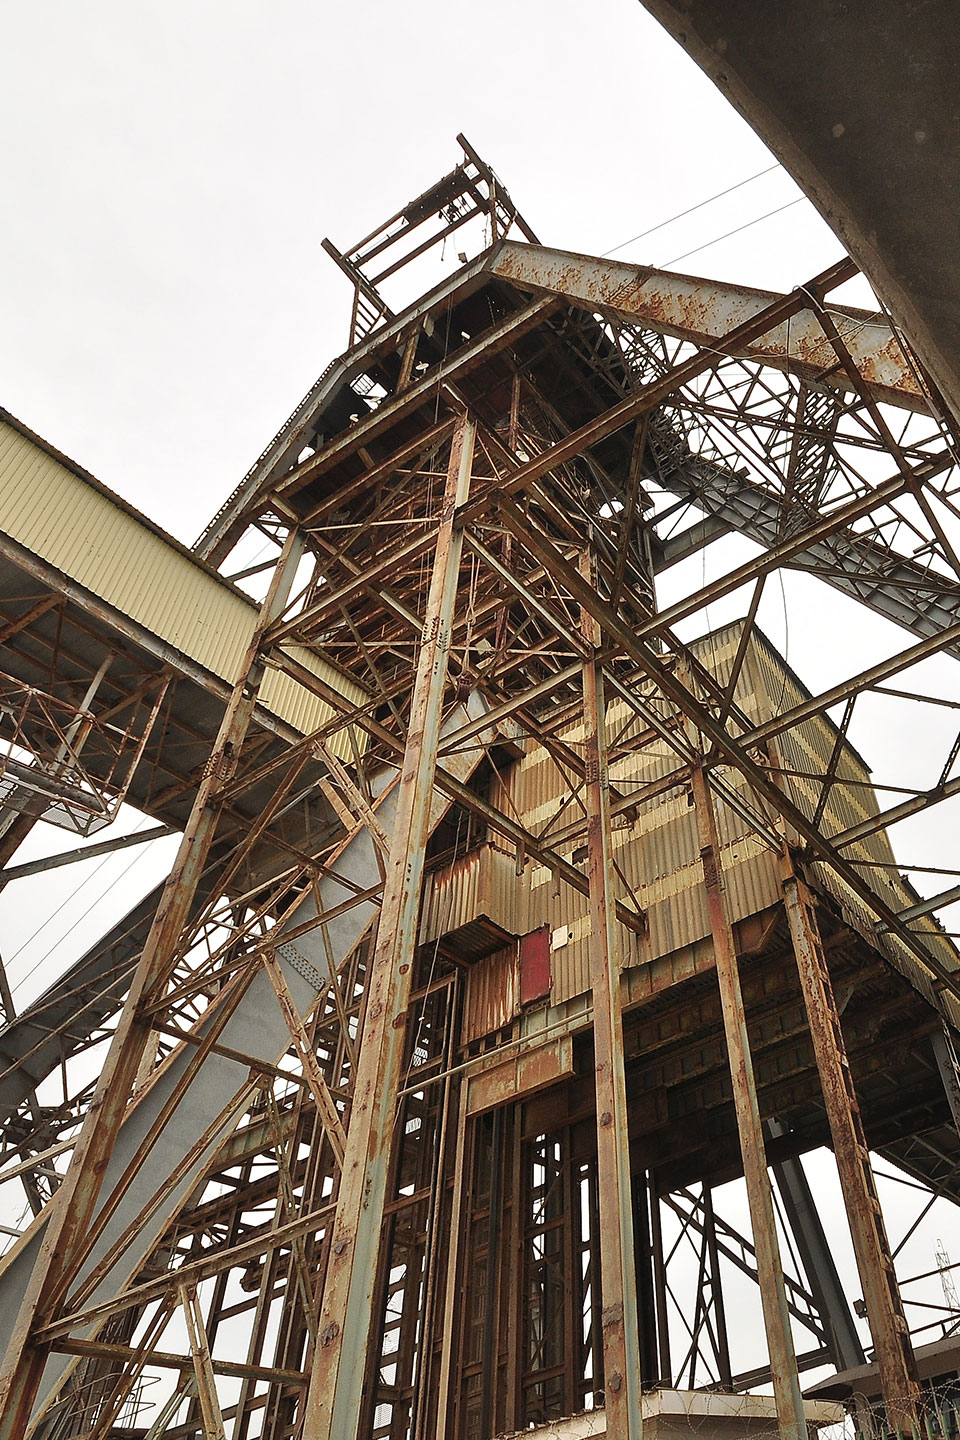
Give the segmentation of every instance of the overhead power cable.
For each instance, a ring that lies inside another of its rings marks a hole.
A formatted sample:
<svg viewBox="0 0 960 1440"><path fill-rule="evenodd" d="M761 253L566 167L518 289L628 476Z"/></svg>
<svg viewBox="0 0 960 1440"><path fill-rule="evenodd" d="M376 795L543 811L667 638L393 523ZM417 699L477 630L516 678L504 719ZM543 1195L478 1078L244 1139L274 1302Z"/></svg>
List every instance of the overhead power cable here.
<svg viewBox="0 0 960 1440"><path fill-rule="evenodd" d="M615 246L603 254L603 258L607 258L623 248L668 226L677 220L692 214L717 200L726 196L779 168L779 163L775 163L704 200Z"/></svg>
<svg viewBox="0 0 960 1440"><path fill-rule="evenodd" d="M146 855L153 851L158 841L148 841L138 853L108 885L101 894L94 898L83 912L69 927L32 965L10 988L15 995L67 938L115 888ZM30 937L22 943L10 958L11 962L35 942L46 926L65 910L89 881L93 880L113 857L107 854L87 877L55 907Z"/></svg>
<svg viewBox="0 0 960 1440"><path fill-rule="evenodd" d="M675 264L714 245L798 204L807 197L801 195L783 205L775 208L719 236L665 262L659 268L666 268Z"/></svg>

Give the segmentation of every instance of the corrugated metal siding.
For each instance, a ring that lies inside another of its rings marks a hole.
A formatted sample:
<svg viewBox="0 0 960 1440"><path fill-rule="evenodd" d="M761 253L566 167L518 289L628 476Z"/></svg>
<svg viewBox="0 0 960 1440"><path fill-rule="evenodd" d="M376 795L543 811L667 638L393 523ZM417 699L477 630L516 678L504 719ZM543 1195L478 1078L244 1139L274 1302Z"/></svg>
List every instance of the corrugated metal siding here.
<svg viewBox="0 0 960 1440"><path fill-rule="evenodd" d="M482 915L510 934L524 933L521 887L524 881L516 876L515 857L490 844L474 851L426 878L420 937L421 943L432 941L458 930Z"/></svg>
<svg viewBox="0 0 960 1440"><path fill-rule="evenodd" d="M681 952L710 934L694 812L685 793L675 791L638 805L635 817L616 820L614 854L627 883L649 920L649 935L642 941L620 929L623 967ZM544 866L530 863L518 881L513 856L500 856L495 875L489 848L472 857L472 870L434 880L460 924L471 918L470 905L482 902L483 912L517 935L547 923L553 930L568 926L568 942L552 952L553 1003L562 1003L590 989L589 918L586 898L556 880ZM780 899L778 857L763 844L737 812L721 801L716 806L728 914L734 923L766 909ZM505 777L506 793L491 798L530 830L547 838L553 819L561 829L584 815L578 800L570 801L571 781L544 749L538 746L514 765ZM807 694L769 642L759 635L752 639L736 690L736 703L753 721L762 722L806 699ZM851 746L845 744L820 826L828 836L879 813L868 770ZM833 752L838 730L826 716L817 716L776 740L780 762L787 771L824 773ZM613 785L645 784L677 768L677 756L664 741L654 740L642 750L610 764ZM692 645L698 660L724 685L728 681L742 630L739 621ZM863 873L896 910L913 903L895 870L869 869ZM472 978L466 989L472 1034L495 1011L486 971L474 1006ZM607 709L609 743L623 742L638 731L624 702L616 700ZM821 790L816 781L790 777L786 785L796 804L812 818ZM848 852L853 859L892 861L887 834L879 832ZM865 935L875 930L850 888L833 876L826 888L859 916ZM901 945L895 962L923 988L930 980ZM958 964L953 947L928 927L945 965ZM756 809L763 808L738 775L726 769L725 776ZM583 741L582 727L573 726L563 736L574 749ZM431 934L441 934L439 913L433 911ZM571 845L561 852L571 860Z"/></svg>
<svg viewBox="0 0 960 1440"><path fill-rule="evenodd" d="M680 950L710 933L700 862L695 816L685 793L672 792L638 805L635 819L624 817L615 820L614 855L624 877L619 886L621 897L629 899L630 889L648 916L649 936L642 940L620 930L621 960L625 968ZM495 873L490 849L471 856L471 865L435 877L434 886L458 925L470 920L472 905L517 935L547 924L554 931L567 928L567 941L552 952L553 1003L562 1003L590 990L590 925L587 900L542 865L530 862L518 881L513 855L499 857ZM543 747L536 747L513 766L505 778L506 794L493 794L493 802L516 816L527 829L548 838L552 821L560 829L584 816L579 799L570 800L570 778ZM728 906L734 922L764 909L779 898L777 860L736 812L720 802L717 809ZM641 752L611 763L612 783L645 784L677 768L677 756L664 741L654 740ZM607 730L610 743L624 743L638 728L626 703L617 699L607 707ZM710 666L729 669L736 649L738 630L709 638ZM443 933L437 900L432 898L424 938ZM582 726L572 726L562 737L573 749L583 742ZM764 719L756 696L737 694L744 708ZM468 982L466 1005L472 1032L480 1022L473 1013L472 985ZM489 1011L489 998L484 991L482 1006ZM573 847L568 845L562 853L570 860Z"/></svg>
<svg viewBox="0 0 960 1440"><path fill-rule="evenodd" d="M513 944L479 961L470 968L462 1029L462 1042L468 1043L502 1028L510 1023L520 1011L519 980L517 946Z"/></svg>
<svg viewBox="0 0 960 1440"><path fill-rule="evenodd" d="M14 540L216 676L232 684L253 633L257 612L252 602L231 587L217 580L207 569L105 492L68 468L12 426L0 420L0 529ZM308 733L332 718L333 710L287 677L273 671L263 681L262 704L301 733ZM297 659L356 704L365 698L362 688L346 681L310 651L295 651Z"/></svg>

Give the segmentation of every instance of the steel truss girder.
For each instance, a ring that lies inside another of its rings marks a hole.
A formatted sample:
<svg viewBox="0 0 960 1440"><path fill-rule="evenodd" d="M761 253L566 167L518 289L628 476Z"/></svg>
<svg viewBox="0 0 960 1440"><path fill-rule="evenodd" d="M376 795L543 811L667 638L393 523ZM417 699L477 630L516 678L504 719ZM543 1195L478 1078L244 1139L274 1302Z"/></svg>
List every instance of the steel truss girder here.
<svg viewBox="0 0 960 1440"><path fill-rule="evenodd" d="M768 293L505 240L489 260L491 270L525 288L557 295L709 349L734 329L782 298ZM937 574L867 537L837 534L789 562L792 568L807 571L900 625L922 635L934 635L960 616L960 584ZM662 563L669 564L727 530L736 530L765 547L775 546L784 534L785 505L742 471L730 471L688 454L671 461L667 454L657 468L657 480L678 496L689 499L708 516L704 529L692 538L685 531L665 547ZM830 305L830 317L845 324L844 344L872 398L926 414L931 408L912 361L889 324L866 312ZM856 387L841 366L819 319L815 305L741 346L725 352L828 386L854 392ZM683 446L677 435L667 449ZM669 423L660 426L666 440Z"/></svg>
<svg viewBox="0 0 960 1440"><path fill-rule="evenodd" d="M703 703L695 685L690 690L681 685L657 649L636 644L637 615L643 613L628 584L622 594L617 583L612 590L617 599L609 606L598 592L574 583L578 572L569 562L578 542L578 519L563 515L562 502L566 497L561 485L549 478L582 458L583 448L608 437L669 397L671 382L681 383L677 376L660 376L644 393L628 397L610 412L598 417L513 469L517 457L503 454L504 447L494 448L498 461L507 461L506 473L486 478L482 496L463 509L454 527L464 529L471 520L483 525L499 517L514 540L513 560L534 554L542 567L525 575L528 584L533 573L545 576L544 595L527 605L528 617L532 611L548 630L559 613L571 619L570 613L577 604L604 646L604 653L617 663L623 653L655 679L668 707L673 706L682 725L684 716L712 739L723 763L740 766L765 799L775 804L777 796L766 771L756 765L743 744L725 727L728 719L738 724L732 704L725 705L723 722L718 725L715 707ZM262 974L251 985L218 1038L218 1043L202 1053L185 1046L183 1055L164 1065L131 1112L132 1125L122 1137L102 1194L107 1195L137 1143L165 1098L172 1104L165 1129L155 1153L162 1156L161 1171L173 1169L175 1180L162 1194L159 1219L141 1225L137 1235L105 1261L105 1246L118 1229L107 1230L87 1259L80 1278L88 1282L73 1314L62 1314L38 1336L42 1344L79 1324L98 1322L122 1309L128 1298L115 1293L149 1254L178 1203L195 1185L227 1125L227 1115L246 1067L237 1059L240 1055L255 1068L259 1059L266 1071L277 1064L289 1043L289 1034L278 1025L264 1026L263 1018L273 1008L267 983ZM341 926L338 915L334 948L335 955L343 953L349 937L356 939L376 912L375 894L382 882L376 835L387 819L387 800L376 811L376 825L360 825L350 844L356 845L362 861L355 872L350 868L350 880L358 894L346 914L346 924ZM287 943L279 946L279 959L296 1008L304 1015L324 984L323 969L330 956L321 952L315 925L313 937L290 933ZM334 564L332 585L340 587L333 593L342 598L381 606L381 615L390 611L385 646L396 642L395 616L403 610L416 627L416 605L392 599L390 567L365 585L357 580L356 561L345 545L341 550L339 571ZM458 729L480 742L475 751L468 743L459 755L455 743L444 753L447 772L437 776L437 789L442 793L453 793L465 809L472 805L483 808L463 793L465 779L486 742L475 732L482 719L480 700L450 717L452 739ZM378 413L375 422L344 436L335 436L326 452L305 463L281 484L291 495L338 459L358 453L365 435L380 435L388 429L391 414L388 401ZM531 306L495 329L490 345L500 353L520 337L525 325L543 317L545 308L533 315ZM329 916L338 906L327 901L322 890L297 908L286 924L295 930L316 920L318 912ZM198 1026L195 1038L202 1044L213 1035L220 1014L225 1015L230 1005L230 990L241 991L248 977L236 975L221 1000L208 1013L211 1018ZM157 1170L152 1159L142 1173L145 1190L128 1192L123 1214L137 1216L137 1209L152 1180L156 1189ZM357 718L358 725L394 752L403 744L369 715ZM202 1146L194 1151L190 1146L197 1136L196 1112L186 1114L187 1096L198 1101L198 1110L209 1127ZM392 416L408 420L415 414L416 402L438 382L434 375L412 402L397 404ZM684 377L701 374L713 361L701 353L679 368ZM17 1275L21 1259L32 1252L40 1227L34 1238L23 1243L6 1272L7 1282ZM772 319L798 313L799 295L775 302ZM525 490L532 499L540 520L535 521L508 498ZM462 695L472 677L465 657L460 671L453 669L458 691ZM324 625L330 622L329 596L322 596L312 614L322 616ZM382 783L385 797L387 783L369 774L366 767L358 764L358 773L362 781L372 780L375 795ZM745 329L754 340L763 333L760 319L748 320ZM296 614L282 621L290 638L296 637L298 620ZM474 547L474 554L481 563L490 552L487 532L484 543ZM658 629L655 615L640 626L644 638ZM604 584L609 574L617 574L606 545ZM184 1080L184 1090L174 1107L171 1100L179 1078ZM479 342L468 348L471 366L483 350ZM446 802L434 796L430 817L446 808ZM98 1257L102 1262L101 1272L93 1284L90 1267ZM519 826L511 837L522 847L526 837ZM605 534L597 537L597 551L602 550L609 538ZM369 1234L363 1263L370 1260L371 1247ZM536 721L529 718L530 734L537 735ZM344 892L331 880L338 902ZM566 640L557 628L553 643ZM230 1030L242 1014L243 1026ZM565 665L571 656L556 652ZM511 585L511 604L519 588ZM328 937L334 927L331 919L326 926ZM419 540L408 554L419 553ZM339 1323L337 1316L330 1317L330 1324ZM378 1164L383 1164L383 1155L378 1152ZM354 1316L353 1334L359 1329ZM571 776L577 773L575 765L570 767ZM313 1215L319 1231L320 1217ZM418 862L423 860L417 843ZM487 815L495 827L497 818ZM90 1308L102 1299L99 1309ZM549 534L551 522L556 532Z"/></svg>
<svg viewBox="0 0 960 1440"><path fill-rule="evenodd" d="M490 255L489 270L524 289L559 295L574 303L706 348L769 307L782 297L770 292L662 271L643 266L506 240ZM849 331L849 348L874 396L880 400L928 414L929 402L890 325L869 312L831 304L831 311ZM734 354L844 390L852 388L846 376L836 371L836 358L811 309L806 309L735 350Z"/></svg>
<svg viewBox="0 0 960 1440"><path fill-rule="evenodd" d="M867 537L840 531L811 545L785 562L788 567L814 576L901 627L923 637L935 637L960 621L960 584L933 572ZM657 470L657 480L667 489L705 513L714 529L702 530L697 538L702 544L690 544L684 531L664 546L661 568L667 567L720 535L735 530L768 550L783 540L783 507L776 496L741 473L733 473L691 456L686 463L666 464ZM960 644L943 647L960 659Z"/></svg>

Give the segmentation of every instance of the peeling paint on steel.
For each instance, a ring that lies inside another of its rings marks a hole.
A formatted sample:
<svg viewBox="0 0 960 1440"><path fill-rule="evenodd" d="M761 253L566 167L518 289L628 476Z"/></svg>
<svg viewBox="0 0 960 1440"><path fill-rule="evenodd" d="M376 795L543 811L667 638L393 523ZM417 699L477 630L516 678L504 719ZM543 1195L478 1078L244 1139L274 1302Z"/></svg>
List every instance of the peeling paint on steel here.
<svg viewBox="0 0 960 1440"><path fill-rule="evenodd" d="M609 312L701 347L712 343L763 311L781 297L771 292L656 270L651 268L506 240L490 265L494 273L518 285L559 295L595 311ZM926 414L928 404L892 330L869 312L831 304L829 310L859 371L879 399ZM740 354L777 367L803 370L809 378L823 377L833 387L848 389L850 380L837 369L837 356L812 312L804 311L750 343Z"/></svg>

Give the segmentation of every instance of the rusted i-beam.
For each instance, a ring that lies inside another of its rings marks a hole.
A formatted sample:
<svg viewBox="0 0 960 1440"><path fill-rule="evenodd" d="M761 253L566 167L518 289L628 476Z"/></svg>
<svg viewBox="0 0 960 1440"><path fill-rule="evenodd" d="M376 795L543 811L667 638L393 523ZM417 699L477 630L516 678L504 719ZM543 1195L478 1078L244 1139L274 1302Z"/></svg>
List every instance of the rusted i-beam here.
<svg viewBox="0 0 960 1440"><path fill-rule="evenodd" d="M225 1440L224 1422L219 1403L209 1345L196 1290L181 1285L179 1292L193 1362L205 1440Z"/></svg>
<svg viewBox="0 0 960 1440"><path fill-rule="evenodd" d="M699 765L691 769L691 788L694 802L727 1049L749 1207L764 1320L781 1440L806 1440L807 1432L786 1296L770 1180L767 1169L759 1109L735 944L723 897L719 845L713 801L703 769Z"/></svg>
<svg viewBox="0 0 960 1440"><path fill-rule="evenodd" d="M274 952L268 949L263 956L263 961L290 1032L293 1045L303 1070L304 1076L314 1098L322 1125L339 1166L343 1164L345 1139L342 1122L321 1067Z"/></svg>
<svg viewBox="0 0 960 1440"><path fill-rule="evenodd" d="M877 1361L887 1415L894 1430L918 1433L916 1404L919 1392L916 1366L887 1236L878 1200L870 1157L811 893L797 873L786 847L781 864L783 896L842 1192Z"/></svg>
<svg viewBox="0 0 960 1440"><path fill-rule="evenodd" d="M596 653L602 637L596 622L584 611L580 623L591 652L583 667L584 735L586 773L585 796L588 824L590 958L593 1005L602 1312L603 1371L607 1434L627 1440L640 1440L642 1433L640 1358L628 1124L624 1064L619 937L615 906L615 885L602 665ZM589 579L589 560L585 558L584 566Z"/></svg>
<svg viewBox="0 0 960 1440"><path fill-rule="evenodd" d="M413 693L377 941L372 965L339 1195L319 1321L320 1342L314 1357L303 1430L313 1440L348 1440L357 1433L370 1330L371 1312L405 1043L406 1020L417 941L420 898L449 649L462 549L462 531L456 523L456 509L467 500L475 434L475 423L464 416L454 431L441 519Z"/></svg>

